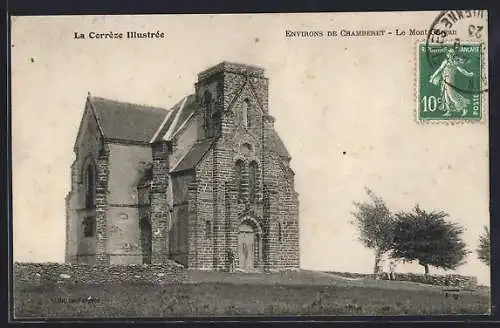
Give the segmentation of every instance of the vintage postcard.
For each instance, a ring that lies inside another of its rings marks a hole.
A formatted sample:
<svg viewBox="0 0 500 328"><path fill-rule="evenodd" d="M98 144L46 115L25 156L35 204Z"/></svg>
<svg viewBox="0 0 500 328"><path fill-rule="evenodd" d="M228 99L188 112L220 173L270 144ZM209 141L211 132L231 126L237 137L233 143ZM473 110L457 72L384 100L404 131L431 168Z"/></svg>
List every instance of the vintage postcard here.
<svg viewBox="0 0 500 328"><path fill-rule="evenodd" d="M20 16L11 18L13 249L13 319L159 318L251 316L490 314L490 280L488 110L488 12L483 10L449 11L262 14L67 16Z"/></svg>

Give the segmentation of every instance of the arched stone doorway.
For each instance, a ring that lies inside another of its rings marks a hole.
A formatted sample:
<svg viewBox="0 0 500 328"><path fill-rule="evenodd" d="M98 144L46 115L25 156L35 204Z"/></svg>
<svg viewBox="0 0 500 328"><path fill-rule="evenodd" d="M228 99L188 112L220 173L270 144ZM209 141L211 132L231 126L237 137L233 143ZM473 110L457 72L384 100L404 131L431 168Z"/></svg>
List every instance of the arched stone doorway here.
<svg viewBox="0 0 500 328"><path fill-rule="evenodd" d="M143 217L140 221L141 244L143 263L144 264L151 264L152 246L152 231L151 224L149 218L145 217Z"/></svg>
<svg viewBox="0 0 500 328"><path fill-rule="evenodd" d="M259 228L258 224L255 220L247 219L242 222L239 227L238 242L239 269L243 271L254 271L259 269L261 260L261 232Z"/></svg>

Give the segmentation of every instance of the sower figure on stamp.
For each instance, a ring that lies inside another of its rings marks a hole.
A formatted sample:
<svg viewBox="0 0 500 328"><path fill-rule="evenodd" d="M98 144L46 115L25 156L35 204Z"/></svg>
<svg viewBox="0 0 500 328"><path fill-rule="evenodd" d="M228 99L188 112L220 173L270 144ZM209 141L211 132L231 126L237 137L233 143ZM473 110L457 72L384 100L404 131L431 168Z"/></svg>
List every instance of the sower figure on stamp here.
<svg viewBox="0 0 500 328"><path fill-rule="evenodd" d="M440 87L443 101L444 110L446 111L445 116L450 116L452 111L462 112L462 116L467 115L467 107L470 102L470 100L462 95L454 86L454 77L457 71L466 76L469 77L473 76L473 73L466 70L460 66L465 64L465 60L457 55L454 49L448 49L446 55L446 59L444 59L440 66L430 77L430 82L435 85Z"/></svg>

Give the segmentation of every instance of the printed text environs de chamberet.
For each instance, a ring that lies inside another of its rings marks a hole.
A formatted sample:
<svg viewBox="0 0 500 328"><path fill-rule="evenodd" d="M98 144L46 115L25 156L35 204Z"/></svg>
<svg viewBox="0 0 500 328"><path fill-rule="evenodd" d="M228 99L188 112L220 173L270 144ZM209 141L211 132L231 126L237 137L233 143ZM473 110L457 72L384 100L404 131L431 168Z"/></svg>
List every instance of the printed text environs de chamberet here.
<svg viewBox="0 0 500 328"><path fill-rule="evenodd" d="M164 32L158 30L156 31L149 31L145 32L137 31L115 32L112 31L103 33L101 32L94 32L94 31L86 33L78 32L74 32L74 39L87 39L104 40L109 39L107 40L116 39L164 39L168 35Z"/></svg>

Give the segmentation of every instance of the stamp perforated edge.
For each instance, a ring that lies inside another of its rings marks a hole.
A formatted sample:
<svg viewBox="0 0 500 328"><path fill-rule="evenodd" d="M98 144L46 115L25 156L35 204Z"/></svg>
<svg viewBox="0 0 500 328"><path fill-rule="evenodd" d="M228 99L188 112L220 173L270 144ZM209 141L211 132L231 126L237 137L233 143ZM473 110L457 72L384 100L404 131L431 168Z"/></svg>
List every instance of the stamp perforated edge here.
<svg viewBox="0 0 500 328"><path fill-rule="evenodd" d="M420 119L419 114L420 66L419 59L419 49L422 44L427 45L426 40L419 39L415 41L413 46L414 74L413 78L414 88L414 120L421 125L455 125L476 124L487 125L489 112L488 110L489 106L488 97L486 96L489 92L481 92L481 120L459 119ZM484 42L479 42L476 40L462 40L461 38L460 43L475 43L481 46L481 65L480 69L481 73L481 78L486 78L486 81L481 81L482 84L489 85L488 69L487 62L488 53ZM453 44L452 40L443 43L447 44Z"/></svg>

